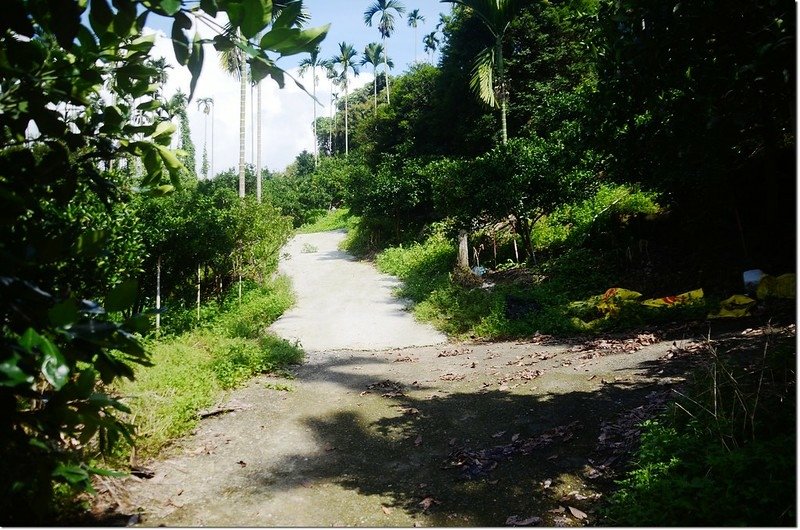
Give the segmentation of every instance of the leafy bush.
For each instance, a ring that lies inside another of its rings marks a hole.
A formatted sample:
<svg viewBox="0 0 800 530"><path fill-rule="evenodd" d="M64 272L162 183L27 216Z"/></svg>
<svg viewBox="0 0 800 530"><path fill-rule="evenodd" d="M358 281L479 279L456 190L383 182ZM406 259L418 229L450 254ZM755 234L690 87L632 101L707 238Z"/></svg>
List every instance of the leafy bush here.
<svg viewBox="0 0 800 530"><path fill-rule="evenodd" d="M610 523L627 526L782 526L796 524L796 446L794 344L766 346L762 359L760 350L750 351L744 363L721 357L713 349L706 368L696 379L688 396L681 398L668 415L644 423L641 444L634 458L634 465L611 500L605 512Z"/></svg>
<svg viewBox="0 0 800 530"><path fill-rule="evenodd" d="M306 234L307 233L313 233L352 228L357 220L357 217L353 216L347 208L340 208L324 212L310 223L305 224L296 230L296 233Z"/></svg>
<svg viewBox="0 0 800 530"><path fill-rule="evenodd" d="M538 249L549 249L555 247L577 247L592 233L603 229L612 220L644 214L657 214L660 210L654 193L645 192L633 187L622 185L614 186L602 185L592 197L578 202L565 203L558 207L550 214L542 218L533 226L532 235L533 244Z"/></svg>

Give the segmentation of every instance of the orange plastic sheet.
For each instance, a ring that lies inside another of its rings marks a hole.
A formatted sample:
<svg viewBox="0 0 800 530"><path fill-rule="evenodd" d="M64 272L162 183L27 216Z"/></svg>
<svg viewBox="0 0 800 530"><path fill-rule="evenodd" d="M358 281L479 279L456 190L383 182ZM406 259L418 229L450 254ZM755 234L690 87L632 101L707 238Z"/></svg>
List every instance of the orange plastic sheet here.
<svg viewBox="0 0 800 530"><path fill-rule="evenodd" d="M702 288L677 295L645 300L640 303L646 306L659 308L662 307L671 307L695 302L704 298L704 292Z"/></svg>

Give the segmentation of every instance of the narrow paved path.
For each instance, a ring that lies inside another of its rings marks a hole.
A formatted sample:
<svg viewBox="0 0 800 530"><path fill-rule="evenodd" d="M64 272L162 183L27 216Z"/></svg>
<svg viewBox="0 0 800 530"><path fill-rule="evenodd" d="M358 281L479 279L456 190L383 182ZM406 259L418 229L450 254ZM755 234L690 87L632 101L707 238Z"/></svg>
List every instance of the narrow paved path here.
<svg viewBox="0 0 800 530"><path fill-rule="evenodd" d="M397 279L380 273L370 264L356 261L348 254L337 249L345 235L344 230L319 233L298 235L286 246L279 267L280 272L290 277L297 296L297 304L270 327L272 331L291 342L298 341L307 352L339 350L374 350L446 343L446 337L430 326L416 322L400 300L393 296L393 289L399 285Z"/></svg>
<svg viewBox="0 0 800 530"><path fill-rule="evenodd" d="M177 442L159 461L146 464L155 472L149 480L135 477L106 481L104 499L143 526L503 526L510 516L522 521L538 516L546 526L578 526L597 521L594 510L603 473L590 467L590 457L603 461L607 457L594 454L599 440L609 436L603 422L644 404L674 381L664 370L672 343L634 335L631 339L564 343L542 338L528 342L484 344L437 344L445 338L413 320L390 295L395 281L335 250L342 233L301 236L292 242L281 268L293 277L299 304L272 328L285 337L299 339L308 351L306 362L288 378L261 376L227 396L224 404L238 411L205 419L193 434ZM588 520L580 520L562 507L571 506L588 514Z"/></svg>

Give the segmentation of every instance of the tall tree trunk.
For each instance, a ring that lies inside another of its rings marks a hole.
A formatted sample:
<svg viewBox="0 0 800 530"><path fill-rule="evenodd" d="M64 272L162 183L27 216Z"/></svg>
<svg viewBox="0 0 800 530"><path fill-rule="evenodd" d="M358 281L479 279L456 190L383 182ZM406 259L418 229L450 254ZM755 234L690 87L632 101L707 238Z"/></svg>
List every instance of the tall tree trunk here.
<svg viewBox="0 0 800 530"><path fill-rule="evenodd" d="M374 114L376 117L377 113L377 67L373 65L374 83Z"/></svg>
<svg viewBox="0 0 800 530"><path fill-rule="evenodd" d="M256 134L257 138L256 143L256 180L257 200L260 204L262 201L262 186L261 163L261 117L261 88L260 83L257 86L257 99Z"/></svg>
<svg viewBox="0 0 800 530"><path fill-rule="evenodd" d="M346 155L350 154L349 153L349 142L348 138L349 134L348 117L349 110L348 103L348 93L347 84L345 81L345 147Z"/></svg>
<svg viewBox="0 0 800 530"><path fill-rule="evenodd" d="M384 61L385 69L386 91L387 105L390 105L390 84L388 74L389 69L388 64L388 51L385 44L386 40L384 36L384 38L382 38L384 50Z"/></svg>
<svg viewBox="0 0 800 530"><path fill-rule="evenodd" d="M496 44L496 52L498 71L498 78L500 86L501 121L502 133L502 141L504 145L507 144L508 139L507 126L507 89L504 74L504 62L502 50L502 42L500 38L498 38Z"/></svg>
<svg viewBox="0 0 800 530"><path fill-rule="evenodd" d="M516 229L523 241L523 247L526 257L526 261L529 260L534 264L536 264L536 259L532 243L531 234L532 226L528 219L523 216L516 216Z"/></svg>
<svg viewBox="0 0 800 530"><path fill-rule="evenodd" d="M157 260L156 294L156 333L158 337L160 330L160 326L161 316L160 312L161 306L161 256L159 256Z"/></svg>
<svg viewBox="0 0 800 530"><path fill-rule="evenodd" d="M415 65L418 61L417 56L417 45L418 47L417 40L418 36L417 35L417 27L415 24L414 29L414 61Z"/></svg>
<svg viewBox="0 0 800 530"><path fill-rule="evenodd" d="M467 231L461 228L458 235L458 255L457 264L459 268L469 269L469 258L468 235Z"/></svg>
<svg viewBox="0 0 800 530"><path fill-rule="evenodd" d="M201 271L200 262L197 265L197 298L196 302L197 308L197 321L199 325L200 319L200 315L201 293Z"/></svg>
<svg viewBox="0 0 800 530"><path fill-rule="evenodd" d="M210 164L211 168L210 174L211 172L211 178L215 177L214 176L214 115L215 111L212 103L212 108L211 139L211 162Z"/></svg>
<svg viewBox="0 0 800 530"><path fill-rule="evenodd" d="M314 119L313 123L314 145L314 153L315 169L318 165L319 151L319 145L317 131L317 111L316 86L317 82L316 69L316 65L312 68L312 72L313 80L312 78L313 103L313 107L314 111L313 115Z"/></svg>
<svg viewBox="0 0 800 530"><path fill-rule="evenodd" d="M242 62L240 66L240 109L239 152L239 197L245 198L245 136L246 96L247 80L246 63Z"/></svg>

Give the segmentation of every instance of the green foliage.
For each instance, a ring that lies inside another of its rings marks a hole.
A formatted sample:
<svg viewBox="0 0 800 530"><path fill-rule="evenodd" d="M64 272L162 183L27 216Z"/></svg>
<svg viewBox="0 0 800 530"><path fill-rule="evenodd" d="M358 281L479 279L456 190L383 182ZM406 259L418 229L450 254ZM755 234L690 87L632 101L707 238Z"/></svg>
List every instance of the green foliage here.
<svg viewBox="0 0 800 530"><path fill-rule="evenodd" d="M661 212L654 193L645 192L633 187L625 186L601 185L593 196L585 200L576 202L567 202L557 207L553 212L539 220L533 227L531 236L535 249L551 249L564 246L576 247L583 243L591 234L605 229L611 222L641 215L652 215Z"/></svg>
<svg viewBox="0 0 800 530"><path fill-rule="evenodd" d="M320 160L318 166L314 168L313 157L304 150L284 174L275 174L264 183L265 194L275 206L285 214L291 216L295 227L310 223L332 208L341 206L344 198L347 177L354 166L353 162L343 157L325 157Z"/></svg>
<svg viewBox="0 0 800 530"><path fill-rule="evenodd" d="M150 226L137 225L138 208L130 192L156 197L191 183L182 159L193 162L190 146L184 142L184 151L171 151L174 112L163 98L165 61L149 59L156 37L141 34L151 12L171 20L175 58L190 71L189 101L202 69L205 44L220 50L239 46L246 54L257 80L269 75L281 84L283 73L266 52L288 55L305 51L323 39L327 28L295 29L294 20L259 16L267 3L232 0L202 1L200 7L181 0L100 0L84 1L8 0L0 27L0 263L0 418L0 445L15 457L0 462L0 509L3 524L39 524L52 521L55 483L79 490L91 490L90 475L105 472L86 464L99 454L109 452L119 440L132 441L130 427L120 416L128 409L103 388L117 379L134 377L133 365L148 365L148 356L137 338L148 331L148 317L139 313L145 307L135 279L143 269L149 271L146 253L169 238L150 235ZM231 31L204 41L197 32L191 42L186 32L200 18L216 15L218 10L228 14ZM267 249L245 255L249 227L236 226L240 265L251 271ZM247 40L266 28L261 44ZM252 229L253 216L238 215ZM91 300L105 299L105 308Z"/></svg>
<svg viewBox="0 0 800 530"><path fill-rule="evenodd" d="M689 396L680 400L670 413L656 420L649 420L642 425L641 445L634 458L634 465L612 498L605 514L611 524L629 526L781 526L794 524L796 511L796 464L794 345L786 344L778 347L768 345L763 359L746 368L713 354L707 372L697 379Z"/></svg>
<svg viewBox="0 0 800 530"><path fill-rule="evenodd" d="M304 234L330 231L344 229L348 229L354 226L357 218L350 213L349 209L345 208L330 210L323 215L319 217L309 224L305 224L295 231L297 233Z"/></svg>

